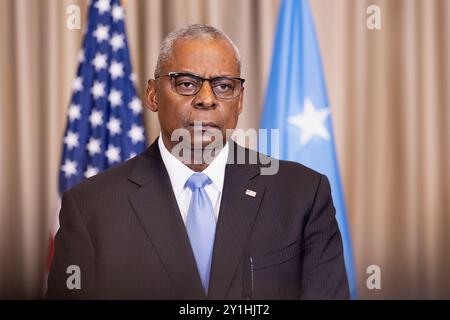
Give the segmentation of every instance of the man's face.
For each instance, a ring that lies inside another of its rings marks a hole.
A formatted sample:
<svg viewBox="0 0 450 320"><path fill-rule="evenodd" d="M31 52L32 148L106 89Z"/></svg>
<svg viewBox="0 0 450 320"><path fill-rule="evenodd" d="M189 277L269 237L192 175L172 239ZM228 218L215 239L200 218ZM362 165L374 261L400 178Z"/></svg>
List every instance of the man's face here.
<svg viewBox="0 0 450 320"><path fill-rule="evenodd" d="M200 91L192 96L183 96L173 91L169 77L164 76L154 80L150 80L146 92L146 98L147 106L158 114L163 140L170 151L179 141L171 141L171 136L173 131L180 128L186 129L190 132L192 143L200 143L203 148L212 141L206 135L198 142L198 136L194 137L194 124L202 123L202 130L220 130L224 143L226 139L226 130L235 128L242 109L243 91L236 97L229 100L220 99L215 96L209 81L204 81ZM170 72L185 72L195 74L205 78L211 78L221 76L240 77L239 71L234 52L229 43L221 39L193 39L191 40L181 40L176 42L173 49L172 55L162 68L161 75L166 75Z"/></svg>

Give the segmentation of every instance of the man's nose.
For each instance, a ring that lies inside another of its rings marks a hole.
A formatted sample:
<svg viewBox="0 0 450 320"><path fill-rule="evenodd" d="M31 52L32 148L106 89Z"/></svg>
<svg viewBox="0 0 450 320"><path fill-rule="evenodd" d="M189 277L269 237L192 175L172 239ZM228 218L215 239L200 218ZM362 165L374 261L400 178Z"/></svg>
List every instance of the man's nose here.
<svg viewBox="0 0 450 320"><path fill-rule="evenodd" d="M195 107L201 109L205 109L216 108L217 106L217 100L213 90L209 81L204 81L198 93L195 95L194 104Z"/></svg>

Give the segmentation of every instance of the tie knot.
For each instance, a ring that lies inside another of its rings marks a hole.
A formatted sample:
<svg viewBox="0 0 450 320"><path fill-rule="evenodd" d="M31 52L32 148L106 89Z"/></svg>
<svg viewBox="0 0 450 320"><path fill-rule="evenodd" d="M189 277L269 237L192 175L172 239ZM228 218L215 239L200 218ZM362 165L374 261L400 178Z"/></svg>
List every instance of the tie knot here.
<svg viewBox="0 0 450 320"><path fill-rule="evenodd" d="M193 191L196 189L202 188L204 187L212 182L206 174L202 173L193 173L188 179L185 185Z"/></svg>

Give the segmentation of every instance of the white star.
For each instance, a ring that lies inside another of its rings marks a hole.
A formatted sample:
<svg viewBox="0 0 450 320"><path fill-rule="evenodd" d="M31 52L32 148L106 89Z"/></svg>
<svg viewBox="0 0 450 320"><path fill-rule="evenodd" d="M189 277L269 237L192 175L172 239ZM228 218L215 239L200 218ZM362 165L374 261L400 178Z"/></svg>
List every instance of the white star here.
<svg viewBox="0 0 450 320"><path fill-rule="evenodd" d="M105 154L108 159L108 162L111 164L115 162L119 162L120 160L120 148L116 147L110 144Z"/></svg>
<svg viewBox="0 0 450 320"><path fill-rule="evenodd" d="M76 175L77 173L77 163L76 161L72 161L68 159L66 159L64 164L61 169L64 173L65 171L65 177L68 178L72 175Z"/></svg>
<svg viewBox="0 0 450 320"><path fill-rule="evenodd" d="M330 136L325 124L326 119L330 112L328 108L319 109L315 109L310 99L305 99L304 109L302 113L288 117L288 121L289 123L300 128L302 132L301 137L301 144L303 145L307 143L313 136L317 136L327 140L331 137Z"/></svg>
<svg viewBox="0 0 450 320"><path fill-rule="evenodd" d="M102 118L103 116L101 111L95 110L91 113L89 120L91 124L94 128L104 123Z"/></svg>
<svg viewBox="0 0 450 320"><path fill-rule="evenodd" d="M67 134L64 139L64 143L67 144L68 149L70 150L74 148L79 146L79 140L78 142L79 136L78 134L71 131L68 131Z"/></svg>
<svg viewBox="0 0 450 320"><path fill-rule="evenodd" d="M119 119L112 117L109 121L107 125L107 127L111 134L112 135L120 134L121 132L121 122Z"/></svg>
<svg viewBox="0 0 450 320"><path fill-rule="evenodd" d="M72 90L75 92L81 91L83 88L82 81L82 77L78 77L74 79L72 83Z"/></svg>
<svg viewBox="0 0 450 320"><path fill-rule="evenodd" d="M93 36L96 38L97 42L101 42L107 40L109 37L109 26L99 24L96 29L93 33Z"/></svg>
<svg viewBox="0 0 450 320"><path fill-rule="evenodd" d="M95 100L96 99L97 99L104 96L105 94L105 86L103 82L95 81L94 80L94 84L92 87L91 92L93 95Z"/></svg>
<svg viewBox="0 0 450 320"><path fill-rule="evenodd" d="M97 174L98 174L99 171L98 168L94 167L95 166L88 165L86 170L84 174L85 178L89 178Z"/></svg>
<svg viewBox="0 0 450 320"><path fill-rule="evenodd" d="M131 129L128 131L128 135L131 139L133 144L135 144L141 141L144 141L144 129L141 127L134 124L133 124Z"/></svg>
<svg viewBox="0 0 450 320"><path fill-rule="evenodd" d="M120 20L123 20L124 16L124 12L123 8L119 5L114 5L113 8L112 13L113 21L116 22Z"/></svg>
<svg viewBox="0 0 450 320"><path fill-rule="evenodd" d="M94 154L99 154L101 151L101 141L102 140L91 137L87 145L86 146L87 151L88 149L89 155L92 157L96 155Z"/></svg>
<svg viewBox="0 0 450 320"><path fill-rule="evenodd" d="M99 0L94 4L95 8L97 8L100 14L104 14L106 12L110 10L110 0Z"/></svg>
<svg viewBox="0 0 450 320"><path fill-rule="evenodd" d="M97 53L93 60L92 59L92 64L93 64L96 71L98 71L107 67L107 55L105 54Z"/></svg>
<svg viewBox="0 0 450 320"><path fill-rule="evenodd" d="M113 51L116 51L124 47L124 36L125 35L121 34L114 33L109 42L109 43L112 47Z"/></svg>
<svg viewBox="0 0 450 320"><path fill-rule="evenodd" d="M85 58L84 49L80 49L80 50L78 54L78 60L80 63L85 61Z"/></svg>
<svg viewBox="0 0 450 320"><path fill-rule="evenodd" d="M135 73L131 73L129 77L132 82L136 84L137 78Z"/></svg>
<svg viewBox="0 0 450 320"><path fill-rule="evenodd" d="M124 69L123 63L118 62L114 60L113 60L110 66L109 71L110 74L113 80L115 80L115 79L123 76L124 74L124 72L123 67Z"/></svg>
<svg viewBox="0 0 450 320"><path fill-rule="evenodd" d="M118 106L122 103L122 92L114 89L112 89L108 97L108 99L112 107L114 108Z"/></svg>
<svg viewBox="0 0 450 320"><path fill-rule="evenodd" d="M135 96L129 103L128 105L129 107L133 112L133 114L137 115L137 114L141 113L142 109L142 105L139 98Z"/></svg>
<svg viewBox="0 0 450 320"><path fill-rule="evenodd" d="M127 159L127 160L132 158L136 156L137 154L133 151L132 151Z"/></svg>
<svg viewBox="0 0 450 320"><path fill-rule="evenodd" d="M73 120L79 119L81 118L80 107L81 106L74 104L69 105L68 114L70 121L75 121Z"/></svg>

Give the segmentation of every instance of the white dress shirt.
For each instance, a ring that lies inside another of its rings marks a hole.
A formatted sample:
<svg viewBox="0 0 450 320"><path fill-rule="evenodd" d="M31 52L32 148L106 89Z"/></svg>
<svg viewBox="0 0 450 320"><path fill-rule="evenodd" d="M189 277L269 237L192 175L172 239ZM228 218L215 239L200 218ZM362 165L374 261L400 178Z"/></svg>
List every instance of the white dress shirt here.
<svg viewBox="0 0 450 320"><path fill-rule="evenodd" d="M185 224L189 206L192 195L192 192L185 184L188 178L196 172L188 167L168 151L160 134L158 141L158 145L160 150L161 156L169 176L172 188L183 220ZM220 209L220 205L223 187L225 171L229 150L227 142L224 147L209 165L201 172L208 176L212 182L205 187L205 190L209 197L213 206L216 220L217 221Z"/></svg>

